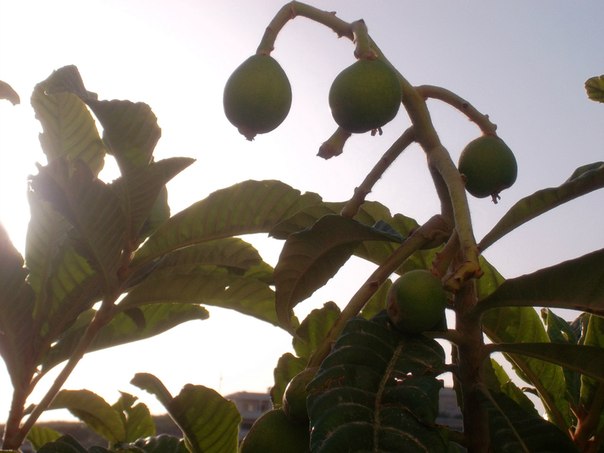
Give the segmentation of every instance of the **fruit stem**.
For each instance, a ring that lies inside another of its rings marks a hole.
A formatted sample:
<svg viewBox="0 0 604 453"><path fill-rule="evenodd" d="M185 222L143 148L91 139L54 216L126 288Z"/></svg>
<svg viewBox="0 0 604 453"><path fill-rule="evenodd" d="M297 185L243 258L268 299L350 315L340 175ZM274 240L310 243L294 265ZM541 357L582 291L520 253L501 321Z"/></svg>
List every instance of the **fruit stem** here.
<svg viewBox="0 0 604 453"><path fill-rule="evenodd" d="M383 155L373 168L367 175L361 184L355 189L352 197L341 210L340 215L351 218L357 214L360 207L364 202L367 195L371 192L372 188L401 153L410 145L415 141L415 131L413 127L409 127L389 148Z"/></svg>
<svg viewBox="0 0 604 453"><path fill-rule="evenodd" d="M297 1L293 1L281 7L267 27L258 47L256 53L268 55L273 51L276 38L287 22L299 16L305 17L330 28L340 37L345 37L353 41L355 38L352 25L336 16L334 12L325 11Z"/></svg>
<svg viewBox="0 0 604 453"><path fill-rule="evenodd" d="M371 41L368 33L368 29L363 19L361 19L351 23L352 31L353 31L355 47L354 54L357 59L375 60L378 56L371 46Z"/></svg>
<svg viewBox="0 0 604 453"><path fill-rule="evenodd" d="M458 110L465 115L480 128L483 133L487 135L496 135L497 125L491 122L488 115L482 113L476 109L473 105L463 98L449 90L441 87L430 85L415 86L415 90L426 99L431 98L440 100L450 105Z"/></svg>
<svg viewBox="0 0 604 453"><path fill-rule="evenodd" d="M347 140L352 134L340 127L338 127L334 133L320 146L319 151L317 155L325 159L329 159L336 156L342 154L344 146Z"/></svg>
<svg viewBox="0 0 604 453"><path fill-rule="evenodd" d="M349 320L360 312L367 302L379 288L400 266L409 256L426 245L432 243L438 238L445 240L450 236L450 228L448 222L437 214L417 229L377 268L357 291L340 314L324 339L310 359L307 368L320 365L330 352L333 345Z"/></svg>

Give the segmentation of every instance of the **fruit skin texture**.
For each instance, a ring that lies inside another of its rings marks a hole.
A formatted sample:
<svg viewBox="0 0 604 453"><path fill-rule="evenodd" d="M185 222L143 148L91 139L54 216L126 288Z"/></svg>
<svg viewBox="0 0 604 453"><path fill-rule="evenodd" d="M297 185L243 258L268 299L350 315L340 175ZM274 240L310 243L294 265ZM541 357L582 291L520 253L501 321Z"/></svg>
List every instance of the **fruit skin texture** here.
<svg viewBox="0 0 604 453"><path fill-rule="evenodd" d="M286 387L283 398L283 409L285 413L292 421L307 424L309 419L307 410L306 401L308 394L306 387L311 380L313 379L317 372L318 368L313 367L311 368L306 368L292 378Z"/></svg>
<svg viewBox="0 0 604 453"><path fill-rule="evenodd" d="M491 135L484 135L467 144L460 156L458 166L459 171L465 178L466 190L472 195L478 198L492 196L495 203L498 199L501 191L512 186L517 177L517 164L514 154L501 138Z"/></svg>
<svg viewBox="0 0 604 453"><path fill-rule="evenodd" d="M227 118L248 140L252 140L256 135L272 131L284 121L290 110L292 99L292 93L291 86L285 72L276 60L270 56L256 54L244 61L230 76L226 83L223 95L223 106Z"/></svg>
<svg viewBox="0 0 604 453"><path fill-rule="evenodd" d="M417 269L405 273L394 282L387 295L386 309L391 322L400 330L407 333L416 334L436 328L442 320L447 302L447 294L442 285L441 280L428 271L423 269Z"/></svg>
<svg viewBox="0 0 604 453"><path fill-rule="evenodd" d="M357 61L337 75L332 84L329 94L329 103L333 117L337 124L345 130L352 133L362 133L380 128L393 119L396 115L401 104L402 94L399 80L396 74L387 64L380 60L363 60Z"/></svg>
<svg viewBox="0 0 604 453"><path fill-rule="evenodd" d="M298 424L291 421L282 409L272 409L261 416L256 420L240 445L240 453L305 453L309 452L310 433L307 425Z"/></svg>

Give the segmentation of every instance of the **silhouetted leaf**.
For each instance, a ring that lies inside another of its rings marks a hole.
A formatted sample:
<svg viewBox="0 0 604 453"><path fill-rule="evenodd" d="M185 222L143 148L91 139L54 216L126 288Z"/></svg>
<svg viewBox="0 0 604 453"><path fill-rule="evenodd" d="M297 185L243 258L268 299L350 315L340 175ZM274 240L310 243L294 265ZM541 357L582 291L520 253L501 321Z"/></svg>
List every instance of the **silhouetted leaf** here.
<svg viewBox="0 0 604 453"><path fill-rule="evenodd" d="M196 303L233 309L276 325L277 321L274 304L274 292L268 283L257 278L234 274L221 267L209 265L178 265L173 267L159 268L151 273L148 278L131 289L121 303L123 309L154 303Z"/></svg>
<svg viewBox="0 0 604 453"><path fill-rule="evenodd" d="M68 435L64 435L53 441L42 446L37 452L40 453L94 453L107 452L109 451L98 446L98 449L93 452L88 452L77 440L72 437Z"/></svg>
<svg viewBox="0 0 604 453"><path fill-rule="evenodd" d="M438 394L443 383L435 378L444 368L444 352L438 343L423 336L405 336L397 332L389 323L386 316L382 314L371 320L356 318L349 321L330 354L322 363L319 371L308 387L308 403L311 432L311 451L428 451L433 452L448 451L448 443L434 423L438 413Z"/></svg>
<svg viewBox="0 0 604 453"><path fill-rule="evenodd" d="M85 163L94 175L98 175L104 164L104 159L106 150L98 133L94 119L83 101L77 96L68 92L57 92L51 95L46 91L46 87L49 82L48 79L36 86L32 95L31 102L37 117L41 124L43 132L40 136L40 141L49 163L60 158L66 158L70 160L79 160ZM52 79L53 75L48 78Z"/></svg>
<svg viewBox="0 0 604 453"><path fill-rule="evenodd" d="M537 271L533 273L507 280L498 287L491 295L479 302L478 309L484 311L499 307L530 306L573 309L604 315L604 248L576 258Z"/></svg>
<svg viewBox="0 0 604 453"><path fill-rule="evenodd" d="M483 403L487 409L489 417L489 428L491 439L490 451L497 453L527 452L536 453L570 453L578 451L568 436L555 426L534 413L528 413L519 406L505 394L494 394L484 396Z"/></svg>
<svg viewBox="0 0 604 453"><path fill-rule="evenodd" d="M541 315L545 324L549 338L552 343L571 344L578 344L579 338L573 328L566 320L559 316L549 309L541 309ZM578 372L564 368L564 374L566 383L567 391L566 395L575 406L579 402L580 382L580 375Z"/></svg>
<svg viewBox="0 0 604 453"><path fill-rule="evenodd" d="M34 341L37 333L33 325L34 293L32 289L26 281L27 273L22 256L13 245L4 227L0 223L0 333L0 353L6 364L12 382L15 387L25 385L29 381L35 360Z"/></svg>
<svg viewBox="0 0 604 453"><path fill-rule="evenodd" d="M326 215L317 221L311 228L293 234L286 240L275 269L276 302L276 310L280 324L287 329L291 329L291 322L292 310L299 302L303 301L335 275L340 268L351 256L357 245L364 241L395 241L399 239L351 219L336 215Z"/></svg>
<svg viewBox="0 0 604 453"><path fill-rule="evenodd" d="M185 322L196 320L203 320L208 318L208 311L194 303L155 303L137 307L144 319L143 326L124 313L117 313L108 324L103 327L97 335L88 351L94 351L148 338L157 335ZM81 314L75 324L66 331L53 346L49 352L43 359L41 363L44 370L49 369L68 358L71 354L89 323L95 314L95 310L91 309Z"/></svg>
<svg viewBox="0 0 604 453"><path fill-rule="evenodd" d="M492 350L497 351L516 354L520 354L557 364L570 369L595 378L604 381L604 349L600 347L581 345L546 343L499 343L492 346Z"/></svg>
<svg viewBox="0 0 604 453"><path fill-rule="evenodd" d="M604 393L604 378L596 379L585 374L580 376L580 387L579 402L582 410L581 413L586 417L592 416L599 413L599 420L594 425L592 435L604 428L604 413L602 410L602 396ZM597 348L601 356L604 349L604 318L594 315L590 315L582 342L586 347ZM601 376L604 376L604 371L600 369Z"/></svg>
<svg viewBox="0 0 604 453"><path fill-rule="evenodd" d="M44 199L50 202L57 211L68 220L73 227L73 238L76 242L78 250L102 276L106 287L113 288L117 285L117 270L120 262L122 249L125 243L127 220L118 198L110 187L95 177L86 166L77 161L72 164L58 158L45 167L41 167L38 175L32 177L31 188Z"/></svg>
<svg viewBox="0 0 604 453"><path fill-rule="evenodd" d="M129 224L128 233L128 239L136 245L143 240L139 236L142 227L149 217L161 191L165 187L166 183L192 163L194 159L182 158L170 158L142 167L137 167L112 183L111 186L121 202L122 209L125 214Z"/></svg>
<svg viewBox="0 0 604 453"><path fill-rule="evenodd" d="M98 434L112 443L121 442L125 441L125 429L119 414L114 408L98 395L88 390L61 390L57 395L49 406L49 410L56 409L66 409L83 422Z"/></svg>
<svg viewBox="0 0 604 453"><path fill-rule="evenodd" d="M588 79L585 83L585 87L587 94L588 98L594 101L600 102L604 102L604 75L599 76L595 76Z"/></svg>
<svg viewBox="0 0 604 453"><path fill-rule="evenodd" d="M593 191L604 187L604 161L580 167L565 183L557 187L539 190L533 194L518 201L485 236L478 244L479 248L483 251L499 239L519 226L536 217L562 204Z"/></svg>
<svg viewBox="0 0 604 453"><path fill-rule="evenodd" d="M135 254L134 265L154 259L172 251L195 244L222 238L247 234L267 232L275 225L306 206L318 203L321 199L315 194L303 194L280 181L246 181L217 191L176 214L158 228Z"/></svg>
<svg viewBox="0 0 604 453"><path fill-rule="evenodd" d="M517 354L508 354L507 358L511 361L515 371L519 377L537 389L548 413L554 419L561 423L570 423L570 408L568 400L565 398L566 386L563 369L559 366L548 362ZM550 341L538 314L534 308L524 307L506 307L488 311L482 316L483 328L487 336L495 343L544 343Z"/></svg>
<svg viewBox="0 0 604 453"><path fill-rule="evenodd" d="M140 102L136 103L125 100L112 100L108 101L88 100L87 103L103 127L103 139L108 148L108 152L114 156L123 175L127 174L135 168L149 165L153 160L153 151L161 135L161 130L158 125L156 116L148 105Z"/></svg>
<svg viewBox="0 0 604 453"><path fill-rule="evenodd" d="M163 385L155 376L139 372L132 381L133 384L155 395L164 406L170 416L180 428L185 436L188 445L192 453L215 453L226 452L231 453L237 450L238 438L238 426L241 421L241 417L234 403L225 399L215 391L204 386L188 384L184 386L180 393L172 398Z"/></svg>

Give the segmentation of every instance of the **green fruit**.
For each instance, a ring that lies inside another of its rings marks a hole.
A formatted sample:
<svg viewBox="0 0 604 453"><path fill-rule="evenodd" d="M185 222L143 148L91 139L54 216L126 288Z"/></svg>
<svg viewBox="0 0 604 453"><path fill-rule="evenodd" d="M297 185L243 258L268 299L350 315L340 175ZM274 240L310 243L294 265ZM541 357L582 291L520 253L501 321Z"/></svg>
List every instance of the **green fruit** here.
<svg viewBox="0 0 604 453"><path fill-rule="evenodd" d="M499 192L513 185L517 177L517 163L513 153L503 140L496 136L490 135L484 135L470 142L461 153L458 165L459 172L464 176L466 189L470 194L478 198L492 196L495 203L499 197Z"/></svg>
<svg viewBox="0 0 604 453"><path fill-rule="evenodd" d="M228 119L248 140L252 140L256 135L272 131L283 122L290 110L292 99L291 86L285 72L275 59L267 55L253 55L243 62L228 79L224 89L223 100L224 110Z"/></svg>
<svg viewBox="0 0 604 453"><path fill-rule="evenodd" d="M240 447L240 453L305 453L309 452L310 435L308 425L304 425L292 422L281 409L274 409L265 413L256 420L243 440Z"/></svg>
<svg viewBox="0 0 604 453"><path fill-rule="evenodd" d="M419 333L436 328L442 321L447 301L447 295L440 280L429 271L422 269L417 269L405 273L394 282L387 294L387 312L390 319L397 328L406 333Z"/></svg>
<svg viewBox="0 0 604 453"><path fill-rule="evenodd" d="M329 94L329 103L334 119L339 126L351 133L362 133L380 128L395 117L401 104L402 94L399 80L396 74L387 64L380 60L359 60L338 74L332 84Z"/></svg>
<svg viewBox="0 0 604 453"><path fill-rule="evenodd" d="M318 368L314 367L305 369L292 378L286 387L283 398L283 409L286 415L293 421L306 424L308 423L308 413L306 403L306 401L308 394L306 387L316 374Z"/></svg>

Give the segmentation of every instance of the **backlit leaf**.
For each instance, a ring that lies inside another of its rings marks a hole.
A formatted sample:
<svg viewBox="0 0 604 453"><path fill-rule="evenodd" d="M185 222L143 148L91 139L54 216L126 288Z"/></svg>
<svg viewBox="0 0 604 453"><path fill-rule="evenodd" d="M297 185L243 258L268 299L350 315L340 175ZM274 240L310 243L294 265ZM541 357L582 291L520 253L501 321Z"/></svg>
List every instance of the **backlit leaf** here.
<svg viewBox="0 0 604 453"><path fill-rule="evenodd" d="M604 75L599 76L595 76L588 79L585 83L585 88L589 99L599 102L604 102Z"/></svg>

